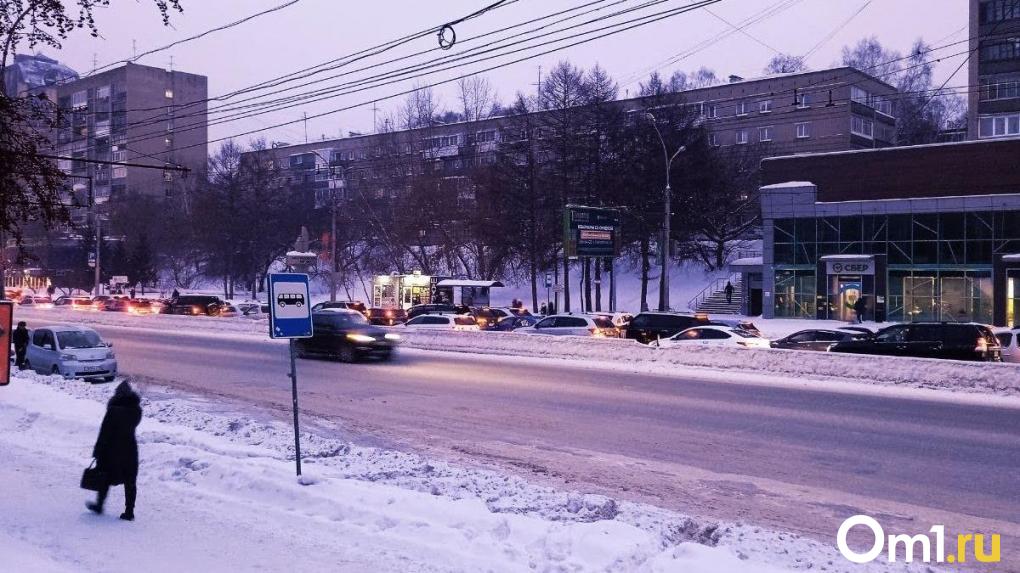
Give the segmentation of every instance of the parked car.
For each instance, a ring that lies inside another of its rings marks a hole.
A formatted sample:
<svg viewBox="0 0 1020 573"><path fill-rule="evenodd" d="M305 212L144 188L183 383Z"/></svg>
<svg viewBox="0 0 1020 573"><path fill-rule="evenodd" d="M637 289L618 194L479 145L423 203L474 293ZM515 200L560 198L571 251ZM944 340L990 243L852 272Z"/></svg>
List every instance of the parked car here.
<svg viewBox="0 0 1020 573"><path fill-rule="evenodd" d="M595 316L600 316L608 319L618 328L622 330L627 326L634 317L633 314L625 312L596 312L591 314Z"/></svg>
<svg viewBox="0 0 1020 573"><path fill-rule="evenodd" d="M1012 329L1001 328L994 331L1001 347L1002 359L1003 362L1020 363L1020 328Z"/></svg>
<svg viewBox="0 0 1020 573"><path fill-rule="evenodd" d="M338 359L344 362L352 362L364 357L371 356L386 360L391 358L394 349L400 339L400 335L372 325L362 313L352 309L326 309L312 313L313 329L313 337L298 339L296 343L298 354L303 357L318 356Z"/></svg>
<svg viewBox="0 0 1020 573"><path fill-rule="evenodd" d="M71 309L75 311L93 311L98 309L96 307L93 303L92 299L87 297L78 297L71 300Z"/></svg>
<svg viewBox="0 0 1020 573"><path fill-rule="evenodd" d="M480 329L487 330L491 329L502 319L511 316L515 316L515 314L510 308L500 308L482 307L472 311L472 314L478 323Z"/></svg>
<svg viewBox="0 0 1020 573"><path fill-rule="evenodd" d="M636 340L641 343L647 344L659 339L665 339L690 328L709 324L706 316L700 315L659 312L641 312L632 318L626 326L621 329L622 337Z"/></svg>
<svg viewBox="0 0 1020 573"><path fill-rule="evenodd" d="M608 318L598 316L575 314L559 314L546 317L537 322L534 326L520 328L515 331L524 334L547 335L562 335L608 337L619 337L619 331Z"/></svg>
<svg viewBox="0 0 1020 573"><path fill-rule="evenodd" d="M96 331L89 328L78 326L47 326L34 329L31 334L26 356L30 369L42 374L56 374L69 378L80 377L89 379L97 377L112 382L117 372L117 361L111 348L112 344L104 342Z"/></svg>
<svg viewBox="0 0 1020 573"><path fill-rule="evenodd" d="M464 331L478 331L479 327L477 322L474 317L464 314L451 314L430 314L420 315L410 319L402 327L412 330L441 330Z"/></svg>
<svg viewBox="0 0 1020 573"><path fill-rule="evenodd" d="M152 302L146 299L131 299L126 302L126 312L136 315L155 314L159 312L159 307L154 307Z"/></svg>
<svg viewBox="0 0 1020 573"><path fill-rule="evenodd" d="M217 312L217 316L225 318L231 318L236 317L241 315L239 309L235 305L226 302L219 306Z"/></svg>
<svg viewBox="0 0 1020 573"><path fill-rule="evenodd" d="M164 310L165 314L192 315L200 315L217 316L220 308L224 303L218 296L206 295L181 295L175 299L171 299Z"/></svg>
<svg viewBox="0 0 1020 573"><path fill-rule="evenodd" d="M93 310L103 310L108 300L114 298L109 295L98 295L91 298Z"/></svg>
<svg viewBox="0 0 1020 573"><path fill-rule="evenodd" d="M853 330L831 329L806 329L789 335L771 342L771 347L785 349L819 351L828 351L834 343L850 340L867 338L872 335Z"/></svg>
<svg viewBox="0 0 1020 573"><path fill-rule="evenodd" d="M49 309L54 307L53 301L49 297L30 295L25 295L19 300L18 305L40 309Z"/></svg>
<svg viewBox="0 0 1020 573"><path fill-rule="evenodd" d="M363 313L366 313L367 309L366 305L364 303L356 301L336 301L332 302L321 302L312 306L312 312L328 309L348 309Z"/></svg>
<svg viewBox="0 0 1020 573"><path fill-rule="evenodd" d="M268 305L255 301L246 301L244 302L236 303L235 306L242 317L253 319L263 319L268 318ZM262 311L264 307L266 311Z"/></svg>
<svg viewBox="0 0 1020 573"><path fill-rule="evenodd" d="M70 306L75 297L63 295L53 299L53 303L54 307L59 307Z"/></svg>
<svg viewBox="0 0 1020 573"><path fill-rule="evenodd" d="M392 326L397 324L401 324L407 321L407 314L404 309L396 308L371 308L366 312L366 316L371 324L378 325Z"/></svg>
<svg viewBox="0 0 1020 573"><path fill-rule="evenodd" d="M890 326L879 330L874 336L861 339L838 342L831 348L832 352L952 359L962 360L1001 361L1002 351L999 341L988 326L975 323L918 322Z"/></svg>
<svg viewBox="0 0 1020 573"><path fill-rule="evenodd" d="M751 322L745 319L715 318L710 318L708 324L708 325L719 326L724 326L730 328L744 330L760 337L763 335L758 328Z"/></svg>
<svg viewBox="0 0 1020 573"><path fill-rule="evenodd" d="M770 341L746 330L724 326L709 325L696 327L685 330L667 339L663 339L652 344L665 348L691 346L714 346L744 348L770 348Z"/></svg>
<svg viewBox="0 0 1020 573"><path fill-rule="evenodd" d="M462 314L466 314L470 313L470 309L464 305L441 304L435 304L431 303L412 306L407 312L408 320L424 314L439 314L443 313Z"/></svg>
<svg viewBox="0 0 1020 573"><path fill-rule="evenodd" d="M499 331L512 331L521 328L532 327L540 321L542 317L526 314L525 315L505 317L499 320L496 324L489 327L488 330Z"/></svg>
<svg viewBox="0 0 1020 573"><path fill-rule="evenodd" d="M128 312L130 305L130 299L123 297L113 297L104 300L100 303L99 310L111 312Z"/></svg>

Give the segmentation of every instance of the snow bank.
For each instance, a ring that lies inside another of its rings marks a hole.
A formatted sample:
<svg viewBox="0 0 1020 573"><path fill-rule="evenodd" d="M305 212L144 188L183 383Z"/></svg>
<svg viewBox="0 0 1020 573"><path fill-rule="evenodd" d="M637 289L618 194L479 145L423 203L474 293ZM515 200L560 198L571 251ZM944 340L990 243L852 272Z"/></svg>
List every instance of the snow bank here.
<svg viewBox="0 0 1020 573"><path fill-rule="evenodd" d="M1020 395L1020 365L860 355L768 349L738 349L704 346L665 348L648 347L631 340L534 335L494 332L439 332L405 331L403 345L411 348L518 356L555 358L634 365L646 371L664 374L680 374L686 366L735 371L748 371L794 377L828 378L888 386L901 386L1007 395Z"/></svg>
<svg viewBox="0 0 1020 573"><path fill-rule="evenodd" d="M485 470L468 470L412 454L362 447L315 433L303 433L305 486L294 479L291 429L258 411L231 412L214 402L172 394L168 388L142 387L145 416L139 431L141 462L137 522L125 523L115 519L122 499L119 487L110 495L110 515L92 516L80 504L89 494L76 488L113 385L98 386L19 372L10 387L0 389L0 478L6 486L0 500L0 554L5 565L19 571L87 571L274 570L473 571L677 571L770 573L789 570L884 571L884 566L850 566L829 546L801 538L742 525L705 522L653 507L532 485L516 477ZM328 420L309 420L310 426L330 427Z"/></svg>

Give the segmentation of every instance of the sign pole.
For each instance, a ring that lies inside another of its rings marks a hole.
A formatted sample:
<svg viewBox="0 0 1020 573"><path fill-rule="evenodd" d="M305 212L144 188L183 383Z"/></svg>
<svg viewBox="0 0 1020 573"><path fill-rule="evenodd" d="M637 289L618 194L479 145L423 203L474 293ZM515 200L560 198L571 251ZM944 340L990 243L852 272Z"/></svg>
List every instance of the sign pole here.
<svg viewBox="0 0 1020 573"><path fill-rule="evenodd" d="M295 439L295 452L296 472L297 476L301 477L301 458L298 402L296 366L296 352L294 339L289 339L290 369L290 376L292 383L292 397Z"/></svg>

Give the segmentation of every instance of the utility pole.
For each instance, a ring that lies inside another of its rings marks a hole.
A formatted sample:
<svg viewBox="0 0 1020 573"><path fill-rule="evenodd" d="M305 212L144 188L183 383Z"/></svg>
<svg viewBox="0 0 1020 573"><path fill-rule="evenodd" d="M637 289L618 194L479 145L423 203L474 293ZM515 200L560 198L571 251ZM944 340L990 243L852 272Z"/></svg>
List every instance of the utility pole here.
<svg viewBox="0 0 1020 573"><path fill-rule="evenodd" d="M646 118L650 121L658 136L663 148L665 163L665 172L663 236L661 243L661 270L660 281L659 312L668 311L670 307L669 292L670 287L669 280L669 270L671 239L671 195L670 174L672 161L686 149L682 144L671 157L664 139L657 125L657 121L654 115L646 112Z"/></svg>
<svg viewBox="0 0 1020 573"><path fill-rule="evenodd" d="M337 258L337 182L341 183L345 188L345 178L341 166L329 166L330 172L330 191L331 213L331 241L330 298L331 303L336 301L338 269ZM336 178L336 170L340 169L341 176Z"/></svg>
<svg viewBox="0 0 1020 573"><path fill-rule="evenodd" d="M93 177L87 176L90 211L95 225L96 238L95 251L94 283L93 296L97 296L100 294L101 270L101 262L100 258L101 252L101 220L96 206L96 202L94 192Z"/></svg>

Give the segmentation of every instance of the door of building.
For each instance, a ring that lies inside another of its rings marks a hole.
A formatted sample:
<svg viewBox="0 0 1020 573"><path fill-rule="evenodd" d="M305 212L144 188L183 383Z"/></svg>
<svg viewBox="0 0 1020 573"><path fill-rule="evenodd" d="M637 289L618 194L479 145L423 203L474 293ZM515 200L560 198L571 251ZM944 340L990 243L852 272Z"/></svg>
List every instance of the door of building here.
<svg viewBox="0 0 1020 573"><path fill-rule="evenodd" d="M830 277L831 283L829 298L829 318L844 321L852 321L856 319L856 314L853 308L854 304L862 294L862 280L860 275L835 275Z"/></svg>

